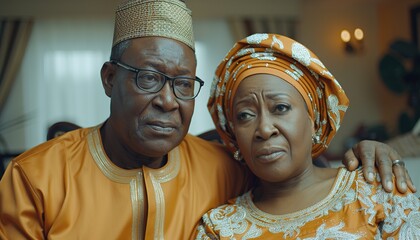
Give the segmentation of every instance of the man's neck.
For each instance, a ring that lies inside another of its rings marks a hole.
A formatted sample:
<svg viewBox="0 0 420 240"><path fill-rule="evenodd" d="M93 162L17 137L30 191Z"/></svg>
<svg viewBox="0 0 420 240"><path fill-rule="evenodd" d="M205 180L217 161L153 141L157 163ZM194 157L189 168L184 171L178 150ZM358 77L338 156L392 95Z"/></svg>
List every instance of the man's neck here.
<svg viewBox="0 0 420 240"><path fill-rule="evenodd" d="M123 169L136 169L141 168L145 166L149 168L155 168L155 169L163 167L167 162L167 155L160 157L151 157L138 154L133 151L131 151L117 141L115 141L116 137L112 135L112 130L109 124L104 123L104 124L100 129L100 133L103 146L105 152L109 159L117 166Z"/></svg>

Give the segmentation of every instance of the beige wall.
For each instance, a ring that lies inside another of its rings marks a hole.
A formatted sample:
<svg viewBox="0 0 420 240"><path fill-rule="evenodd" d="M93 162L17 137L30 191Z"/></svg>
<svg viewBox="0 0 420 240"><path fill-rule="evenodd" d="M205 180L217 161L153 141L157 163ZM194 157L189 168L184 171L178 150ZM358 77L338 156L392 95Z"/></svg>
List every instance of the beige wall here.
<svg viewBox="0 0 420 240"><path fill-rule="evenodd" d="M0 16L23 16L46 17L90 16L95 17L101 16L114 17L114 9L121 0L75 0L71 1L59 0L0 0ZM187 4L192 11L195 19L228 17L237 16L244 16L251 14L261 16L272 15L293 16L297 13L298 9L299 0L264 0L262 5L261 1L247 0L186 0Z"/></svg>
<svg viewBox="0 0 420 240"><path fill-rule="evenodd" d="M301 6L299 39L316 53L340 82L350 98L351 104L342 127L330 147L330 152L340 152L345 139L356 131L357 127L363 124L371 125L381 123L385 123L392 135L395 131L396 121L406 101L404 96L397 96L386 89L379 77L378 66L379 60L391 41L398 37L410 39L409 18L408 20L409 7L415 4L420 4L419 0L381 1L359 1L355 0L349 1L323 0L303 0ZM344 53L339 37L342 29L354 30L357 26L365 31L365 48L362 54L356 55L349 55Z"/></svg>
<svg viewBox="0 0 420 240"><path fill-rule="evenodd" d="M378 54L377 45L377 32L376 3L373 1L364 1L363 4L355 4L351 1L317 0L305 0L302 5L302 9L300 17L300 34L298 38L307 46L315 52L341 84L345 90L350 100L350 107L345 117L343 124L330 147L330 151L335 152L341 151L343 147L343 143L347 137L351 135L360 124L371 124L380 121L379 110L379 97L375 89L374 83L377 76L377 58ZM343 45L340 39L341 30L346 29L352 31L357 27L362 28L365 33L365 47L363 53L348 55L343 49Z"/></svg>
<svg viewBox="0 0 420 240"><path fill-rule="evenodd" d="M397 38L407 39L410 40L411 36L409 9L415 5L420 5L420 0L405 0L403 1L391 1L381 2L378 6L378 19L379 23L378 28L378 50L380 55L385 54L388 50L391 43ZM392 92L383 84L379 78L376 78L376 84L380 96L382 100L380 107L380 112L381 116L384 120L384 122L392 132L397 132L398 130L396 125L399 115L402 110L411 110L407 108L407 94L399 95ZM419 30L420 32L420 26L418 26Z"/></svg>
<svg viewBox="0 0 420 240"><path fill-rule="evenodd" d="M30 16L38 18L47 17L84 17L88 16L95 17L113 17L114 11L113 11L119 0L74 0L72 1L58 0L0 0L0 16Z"/></svg>

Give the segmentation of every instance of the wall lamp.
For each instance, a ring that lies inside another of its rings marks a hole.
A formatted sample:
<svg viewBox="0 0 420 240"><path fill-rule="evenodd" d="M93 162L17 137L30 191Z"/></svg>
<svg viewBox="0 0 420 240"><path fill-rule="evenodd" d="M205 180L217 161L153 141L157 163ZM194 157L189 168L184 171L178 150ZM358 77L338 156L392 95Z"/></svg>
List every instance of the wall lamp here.
<svg viewBox="0 0 420 240"><path fill-rule="evenodd" d="M364 36L362 29L358 28L357 27L354 31L353 38L348 30L342 30L341 33L341 39L344 45L344 49L346 53L359 53L363 51L364 46L363 42Z"/></svg>

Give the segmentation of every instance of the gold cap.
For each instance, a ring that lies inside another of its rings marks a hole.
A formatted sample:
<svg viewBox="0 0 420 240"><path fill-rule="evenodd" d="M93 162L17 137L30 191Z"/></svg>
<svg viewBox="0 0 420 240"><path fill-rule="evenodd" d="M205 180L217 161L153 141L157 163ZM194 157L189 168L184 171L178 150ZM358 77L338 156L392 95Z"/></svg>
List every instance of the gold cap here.
<svg viewBox="0 0 420 240"><path fill-rule="evenodd" d="M179 0L129 0L124 2L117 8L115 22L113 46L123 41L134 38L155 36L160 37L165 37L177 40L187 45L195 51L191 12L186 6L184 2Z"/></svg>

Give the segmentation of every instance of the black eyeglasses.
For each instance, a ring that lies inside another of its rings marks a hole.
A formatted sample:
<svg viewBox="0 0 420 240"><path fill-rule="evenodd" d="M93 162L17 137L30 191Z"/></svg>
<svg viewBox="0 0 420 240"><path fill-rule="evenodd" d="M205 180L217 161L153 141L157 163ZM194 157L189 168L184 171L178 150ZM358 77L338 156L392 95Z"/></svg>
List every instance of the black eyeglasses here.
<svg viewBox="0 0 420 240"><path fill-rule="evenodd" d="M158 71L153 70L136 68L115 60L111 60L110 62L125 69L136 73L136 84L138 88L146 92L151 93L156 93L160 91L168 80L172 82L171 86L176 97L183 100L189 100L193 99L198 96L201 88L204 84L204 81L197 77L196 78L182 77L170 77Z"/></svg>

